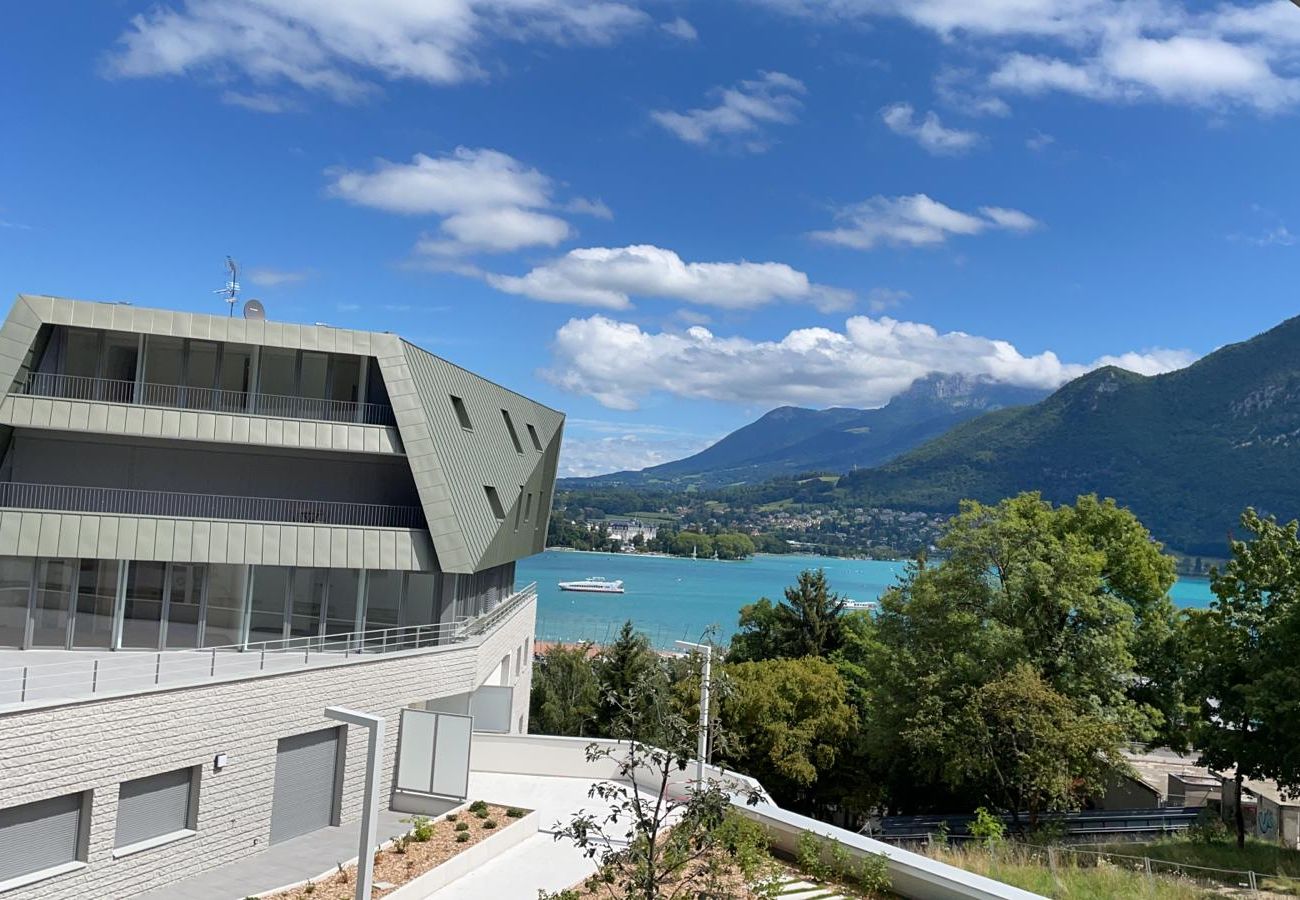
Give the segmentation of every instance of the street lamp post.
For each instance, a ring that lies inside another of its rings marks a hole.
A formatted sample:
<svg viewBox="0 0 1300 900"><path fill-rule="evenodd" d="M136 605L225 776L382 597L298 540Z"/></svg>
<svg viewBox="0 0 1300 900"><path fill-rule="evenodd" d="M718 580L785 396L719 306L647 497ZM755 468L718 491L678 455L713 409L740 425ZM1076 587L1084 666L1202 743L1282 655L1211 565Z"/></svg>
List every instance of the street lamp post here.
<svg viewBox="0 0 1300 900"><path fill-rule="evenodd" d="M697 786L701 791L704 786L704 768L708 745L710 691L711 645L677 640L676 645L702 652L703 657L697 759Z"/></svg>

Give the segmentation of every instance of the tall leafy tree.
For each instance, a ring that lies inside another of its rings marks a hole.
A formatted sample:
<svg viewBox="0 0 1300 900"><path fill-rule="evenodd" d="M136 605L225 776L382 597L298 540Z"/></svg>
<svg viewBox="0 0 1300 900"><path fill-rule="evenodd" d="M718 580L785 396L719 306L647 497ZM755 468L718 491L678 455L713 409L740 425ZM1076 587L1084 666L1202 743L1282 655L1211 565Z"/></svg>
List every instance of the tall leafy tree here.
<svg viewBox="0 0 1300 900"><path fill-rule="evenodd" d="M598 684L590 657L591 651L590 645L585 644L575 647L551 646L534 668L530 699L530 730L543 734L571 736L586 736L592 733L599 697Z"/></svg>
<svg viewBox="0 0 1300 900"><path fill-rule="evenodd" d="M667 678L658 656L654 652L647 637L634 629L632 622L628 619L621 628L617 638L602 651L594 662L594 673L598 688L598 697L595 716L596 733L602 736L623 737L630 715L643 713L641 707L649 702L655 690L667 691Z"/></svg>
<svg viewBox="0 0 1300 900"><path fill-rule="evenodd" d="M781 801L797 808L814 809L818 806L816 787L820 779L834 768L844 742L855 729L855 712L848 702L846 686L832 663L813 657L727 664L723 676L727 685L721 704L722 717L731 739L723 754L736 768L756 778Z"/></svg>
<svg viewBox="0 0 1300 900"><path fill-rule="evenodd" d="M1193 614L1190 626L1194 685L1201 700L1200 717L1193 734L1203 764L1219 770L1235 770L1236 827L1238 847L1244 846L1245 828L1240 792L1244 779L1273 778L1285 787L1300 788L1300 647L1300 541L1297 521L1282 525L1247 508L1240 522L1249 539L1231 541L1231 557L1222 571L1212 571L1211 588L1215 596L1209 610Z"/></svg>
<svg viewBox="0 0 1300 900"><path fill-rule="evenodd" d="M766 597L741 609L740 629L733 638L729 658L740 661L811 656L828 656L840 647L842 638L844 599L831 591L823 569L801 571L795 585L785 588L783 601L774 605Z"/></svg>

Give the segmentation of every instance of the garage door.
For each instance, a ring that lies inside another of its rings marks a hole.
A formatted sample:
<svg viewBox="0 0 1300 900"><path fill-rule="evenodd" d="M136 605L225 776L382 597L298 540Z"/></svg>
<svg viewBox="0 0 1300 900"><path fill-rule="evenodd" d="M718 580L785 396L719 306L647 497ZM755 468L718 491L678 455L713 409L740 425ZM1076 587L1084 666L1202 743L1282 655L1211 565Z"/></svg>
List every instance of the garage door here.
<svg viewBox="0 0 1300 900"><path fill-rule="evenodd" d="M338 759L340 729L333 728L285 738L278 742L276 763L270 843L275 844L332 825L337 804L336 766Z"/></svg>

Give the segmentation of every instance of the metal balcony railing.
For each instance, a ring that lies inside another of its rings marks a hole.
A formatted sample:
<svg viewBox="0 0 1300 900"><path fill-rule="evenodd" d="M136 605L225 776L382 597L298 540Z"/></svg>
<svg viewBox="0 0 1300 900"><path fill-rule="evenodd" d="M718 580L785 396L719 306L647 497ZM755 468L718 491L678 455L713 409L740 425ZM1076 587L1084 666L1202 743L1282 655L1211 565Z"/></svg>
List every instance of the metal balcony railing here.
<svg viewBox="0 0 1300 900"><path fill-rule="evenodd" d="M241 391L151 383L46 373L30 373L23 391L27 395L229 413L246 413L285 418L296 418L331 422L393 426L395 422L391 405L339 401Z"/></svg>
<svg viewBox="0 0 1300 900"><path fill-rule="evenodd" d="M299 670L310 666L365 660L401 651L446 649L483 642L504 619L525 604L536 600L536 583L525 586L492 609L475 618L462 617L440 623L372 629L355 632L305 636L200 649L113 652L69 651L58 654L58 659L26 665L0 665L0 708L146 690L160 686L183 685Z"/></svg>
<svg viewBox="0 0 1300 900"><path fill-rule="evenodd" d="M418 507L345 502L234 496L79 486L0 482L0 507L178 518L194 518L391 528L425 528L423 510Z"/></svg>

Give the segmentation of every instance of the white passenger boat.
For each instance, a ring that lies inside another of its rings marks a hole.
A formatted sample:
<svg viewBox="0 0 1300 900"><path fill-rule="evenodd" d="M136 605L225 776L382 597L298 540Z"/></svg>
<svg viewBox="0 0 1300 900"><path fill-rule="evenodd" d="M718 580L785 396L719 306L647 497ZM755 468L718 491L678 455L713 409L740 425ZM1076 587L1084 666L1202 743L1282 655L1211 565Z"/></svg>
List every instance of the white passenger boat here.
<svg viewBox="0 0 1300 900"><path fill-rule="evenodd" d="M846 599L844 603L844 610L849 611L865 611L874 613L879 611L880 606L878 601Z"/></svg>
<svg viewBox="0 0 1300 900"><path fill-rule="evenodd" d="M566 591L619 594L624 593L623 581L619 580L610 580L598 577L592 577L578 581L560 582L558 585L561 590Z"/></svg>

